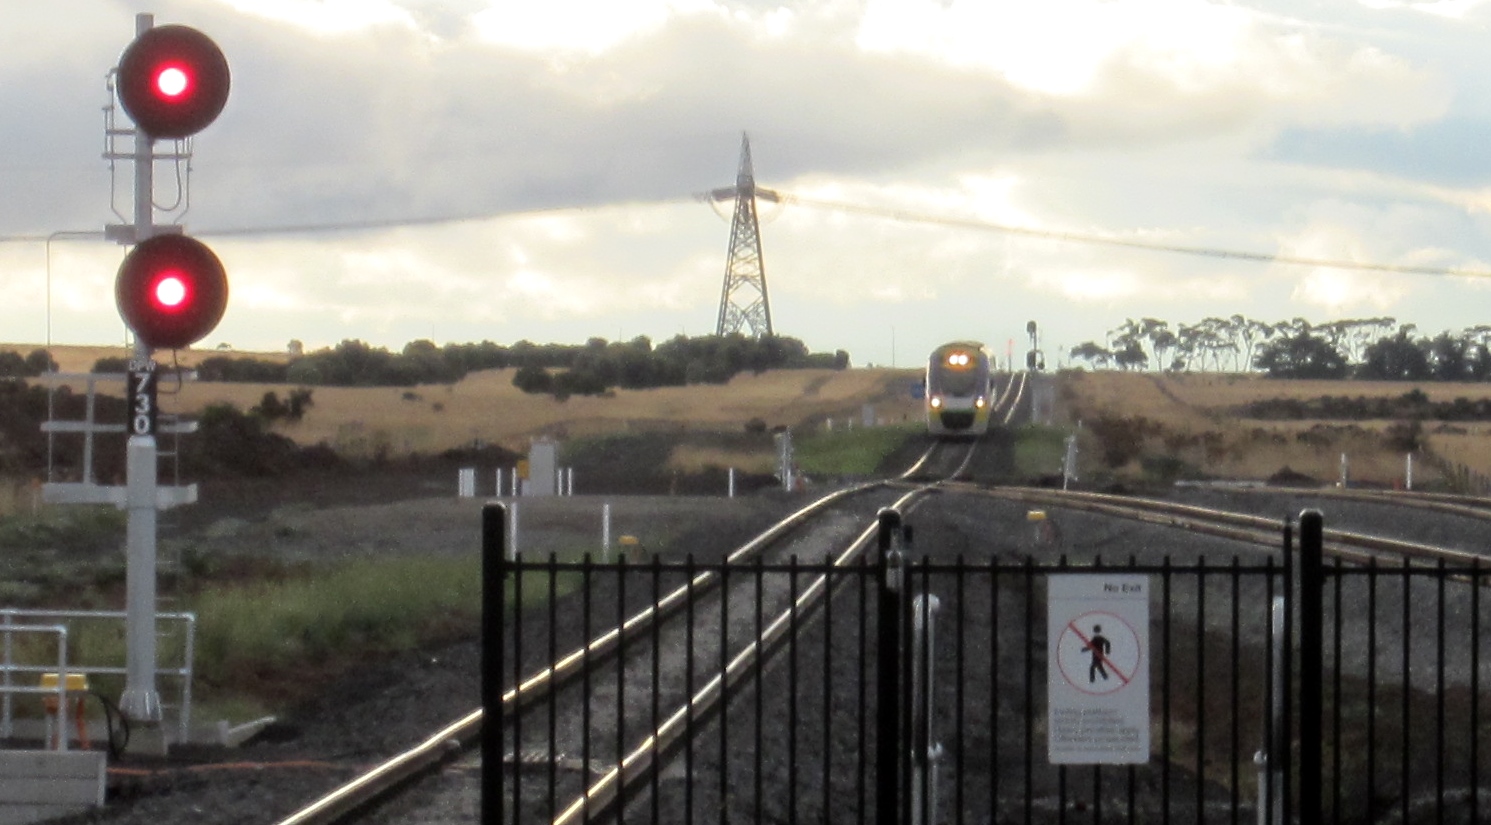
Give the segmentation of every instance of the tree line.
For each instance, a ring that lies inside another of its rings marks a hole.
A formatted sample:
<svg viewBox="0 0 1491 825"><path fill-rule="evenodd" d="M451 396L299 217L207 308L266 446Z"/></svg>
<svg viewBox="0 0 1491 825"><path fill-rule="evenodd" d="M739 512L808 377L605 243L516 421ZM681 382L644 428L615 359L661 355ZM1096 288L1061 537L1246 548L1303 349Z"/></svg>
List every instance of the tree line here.
<svg viewBox="0 0 1491 825"><path fill-rule="evenodd" d="M1476 326L1456 332L1444 331L1432 337L1417 334L1417 326L1388 317L1352 319L1316 324L1301 318L1271 323L1234 315L1228 318L1209 317L1193 324L1172 324L1156 318L1131 319L1107 333L1104 345L1090 340L1070 349L1070 356L1096 367L1135 370L1260 372L1275 378L1472 381L1491 380L1491 326Z"/></svg>
<svg viewBox="0 0 1491 825"><path fill-rule="evenodd" d="M644 335L622 343L594 337L582 345L554 344L539 345L525 340L508 346L491 342L439 345L427 340L410 341L397 353L356 340L346 340L335 346L292 357L286 362L227 356L208 357L197 366L198 380L208 381L297 384L307 386L408 386L452 383L477 370L516 368L513 384L526 392L559 396L604 394L616 388L635 389L703 383L724 383L743 371L807 368L845 369L850 365L848 352L810 353L801 340L773 335L755 339L735 334L726 336L675 337L656 346ZM125 358L102 359L93 367L95 372L124 371Z"/></svg>

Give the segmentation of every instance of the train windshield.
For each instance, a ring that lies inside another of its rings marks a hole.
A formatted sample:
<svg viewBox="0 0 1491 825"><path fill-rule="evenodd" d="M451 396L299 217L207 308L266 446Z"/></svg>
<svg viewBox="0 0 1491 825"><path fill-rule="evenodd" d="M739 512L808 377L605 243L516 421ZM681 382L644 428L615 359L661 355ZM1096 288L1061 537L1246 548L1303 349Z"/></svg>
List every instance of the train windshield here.
<svg viewBox="0 0 1491 825"><path fill-rule="evenodd" d="M969 396L984 392L986 388L982 385L987 378L977 353L960 350L953 350L943 354L929 372L929 390L935 394L944 394L960 396Z"/></svg>

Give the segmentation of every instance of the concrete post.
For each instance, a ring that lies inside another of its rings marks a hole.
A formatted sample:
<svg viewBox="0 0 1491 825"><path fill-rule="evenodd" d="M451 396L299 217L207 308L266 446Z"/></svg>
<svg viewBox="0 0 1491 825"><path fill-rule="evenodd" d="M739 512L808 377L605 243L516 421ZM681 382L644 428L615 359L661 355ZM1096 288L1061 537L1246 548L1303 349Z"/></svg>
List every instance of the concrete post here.
<svg viewBox="0 0 1491 825"><path fill-rule="evenodd" d="M156 653L156 470L157 450L154 436L130 435L127 447L127 473L126 496L128 515L127 534L126 605L126 685L119 703L121 711L135 724L159 723L162 718L161 701L155 685Z"/></svg>
<svg viewBox="0 0 1491 825"><path fill-rule="evenodd" d="M609 502L603 503L602 514L602 557L603 561L608 559L611 542L611 506Z"/></svg>

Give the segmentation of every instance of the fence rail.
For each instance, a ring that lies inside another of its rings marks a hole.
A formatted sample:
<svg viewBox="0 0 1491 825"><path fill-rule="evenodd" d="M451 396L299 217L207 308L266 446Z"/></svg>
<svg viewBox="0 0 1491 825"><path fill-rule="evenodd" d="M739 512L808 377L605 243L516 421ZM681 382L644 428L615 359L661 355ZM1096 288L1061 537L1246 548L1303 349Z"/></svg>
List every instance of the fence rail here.
<svg viewBox="0 0 1491 825"><path fill-rule="evenodd" d="M66 673L90 675L126 675L126 666L67 661L65 639L70 626L79 622L110 622L122 625L126 618L125 611L100 611L0 608L0 738L12 737L15 715L13 695L35 693L36 689L18 682L16 677L58 673L64 666ZM157 675L179 680L178 702L175 706L178 742L189 741L192 706L192 687L194 672L196 615L192 613L157 613L157 621L180 624L183 629L181 660L178 666L157 666ZM59 665L18 662L12 636L44 623L53 624L63 629Z"/></svg>
<svg viewBox="0 0 1491 825"><path fill-rule="evenodd" d="M1481 754L1491 740L1483 725L1491 618L1480 594L1491 581L1491 567L1319 564L1320 526L1306 519L1295 552L1292 529L1285 532L1283 561L1238 557L1182 563L992 563L919 556L906 560L903 607L885 601L886 566L878 559L844 569L826 559L783 564L619 563L498 560L510 611L499 621L502 672L487 674L507 686L703 571L745 586L753 600L710 599L691 588L679 616L687 630L644 634L625 643L626 666L585 668L575 695L516 713L502 730L502 822L551 821L587 780L615 767L637 738L656 734L676 696L691 695L727 663L733 649L764 623L772 592L799 593L812 578L827 576L830 595L811 610L793 612L775 656L738 681L725 710L686 720L687 735L613 817L617 821L926 823L1047 822L1274 822L1290 811L1302 821L1372 823L1393 812L1404 822L1469 809L1472 822L1491 811L1491 771ZM1148 651L1150 752L1140 764L1052 764L1047 714L1053 666L1046 611L1050 577L1079 573L1140 575L1149 583ZM583 720L579 738L571 738L559 720Z"/></svg>

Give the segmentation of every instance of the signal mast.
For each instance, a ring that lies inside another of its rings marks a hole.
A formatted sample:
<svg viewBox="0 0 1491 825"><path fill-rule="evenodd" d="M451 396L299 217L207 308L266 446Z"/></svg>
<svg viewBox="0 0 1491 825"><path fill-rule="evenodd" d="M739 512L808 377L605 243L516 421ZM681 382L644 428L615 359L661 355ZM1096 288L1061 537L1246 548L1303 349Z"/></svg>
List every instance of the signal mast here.
<svg viewBox="0 0 1491 825"><path fill-rule="evenodd" d="M216 44L200 31L181 25L154 26L153 14L136 15L136 37L122 53L116 72L118 101L135 126L134 131L109 129L109 134L132 134L134 171L133 225L106 226L106 237L134 246L117 271L115 294L120 314L135 336L127 383L129 409L125 501L128 516L126 586L126 685L118 705L132 721L157 728L162 718L162 704L156 686L156 514L161 502L157 473L156 349L181 349L200 340L215 328L226 308L228 292L225 268L207 245L180 233L180 227L154 226L153 171L156 139L186 139L211 123L223 109L229 92L230 76L227 60ZM163 157L181 160L190 155L179 151Z"/></svg>

